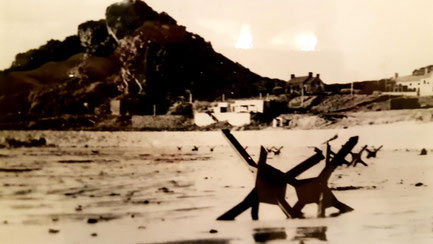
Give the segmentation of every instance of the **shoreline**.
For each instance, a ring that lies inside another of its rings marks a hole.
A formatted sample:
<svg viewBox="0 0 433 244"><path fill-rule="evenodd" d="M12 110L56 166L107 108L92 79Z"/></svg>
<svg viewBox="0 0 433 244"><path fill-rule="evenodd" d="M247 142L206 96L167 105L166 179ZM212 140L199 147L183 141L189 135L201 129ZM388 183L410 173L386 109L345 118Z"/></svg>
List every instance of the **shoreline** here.
<svg viewBox="0 0 433 244"><path fill-rule="evenodd" d="M383 124L391 124L406 121L416 121L424 123L433 121L433 108L424 108L422 109L388 110L378 111L365 111L315 114L311 113L297 114L284 114L280 116L291 122L287 126L279 127L272 127L272 122L264 123L254 122L253 120L251 124L242 126L233 126L225 122L214 123L208 126L200 127L194 124L194 119L186 116L176 115L138 116L139 115L127 116L119 116L111 115L107 116L87 115L67 115L52 117L46 117L42 118L38 117L4 118L0 120L0 130L10 131L19 130L23 130L27 131L34 130L75 131L217 131L221 129L230 129L235 131L252 130L294 130L329 129L344 129L355 126Z"/></svg>

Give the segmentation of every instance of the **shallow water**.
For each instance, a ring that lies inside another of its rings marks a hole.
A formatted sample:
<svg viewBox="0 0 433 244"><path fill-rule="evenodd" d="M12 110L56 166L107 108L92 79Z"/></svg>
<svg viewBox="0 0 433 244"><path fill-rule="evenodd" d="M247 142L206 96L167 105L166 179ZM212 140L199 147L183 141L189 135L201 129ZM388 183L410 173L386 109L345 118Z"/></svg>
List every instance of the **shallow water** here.
<svg viewBox="0 0 433 244"><path fill-rule="evenodd" d="M429 243L433 238L433 212L431 206L433 179L432 155L418 156L419 150L425 146L430 154L433 147L432 124L403 123L395 125L360 127L338 130L288 131L276 130L232 132L256 159L260 144L267 146L284 146L280 155L268 155L268 163L284 171L289 169L313 153L312 146L323 147L322 142L338 132L340 138L332 143L336 151L350 136L359 135L360 141L355 151L364 144L385 145L376 158L365 160L370 166L340 167L333 174L329 182L339 200L353 207L355 211L335 217L329 217L336 210L328 209L326 218L316 219L316 205L309 205L303 210L307 219L286 219L278 207L265 204L260 204L259 221L252 221L248 210L233 221L215 221L217 217L242 200L254 186L255 176L250 173L219 132L104 132L0 131L0 143L7 137L21 139L45 137L52 147L0 149L0 169L8 169L0 172L0 237L8 243L238 243L321 243L325 242L336 243ZM323 162L304 174L300 178L316 176L323 167ZM287 199L292 206L296 201L294 190L288 186ZM191 151L194 145L198 146L198 151ZM58 230L58 233L50 233L49 229Z"/></svg>

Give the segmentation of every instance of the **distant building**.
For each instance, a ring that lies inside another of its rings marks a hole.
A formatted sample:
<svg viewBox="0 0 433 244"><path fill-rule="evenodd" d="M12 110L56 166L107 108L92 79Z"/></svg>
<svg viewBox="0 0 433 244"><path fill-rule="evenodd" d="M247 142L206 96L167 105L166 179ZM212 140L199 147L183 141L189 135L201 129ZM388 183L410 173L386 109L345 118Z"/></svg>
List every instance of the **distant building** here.
<svg viewBox="0 0 433 244"><path fill-rule="evenodd" d="M212 106L213 113L222 113L231 112L231 107L228 102L218 102L213 108Z"/></svg>
<svg viewBox="0 0 433 244"><path fill-rule="evenodd" d="M291 74L291 79L287 82L286 87L286 92L291 94L295 93L297 94L301 94L303 90L304 94L314 94L323 93L325 90L325 85L321 79L320 74L316 74L314 77L312 72L309 72L309 75L307 76L296 77L295 74Z"/></svg>
<svg viewBox="0 0 433 244"><path fill-rule="evenodd" d="M412 75L399 77L397 72L394 79L395 83L394 92L399 92L416 93L417 96L429 96L433 95L433 70L428 67L426 67L419 70L425 71L423 73L419 71L415 72Z"/></svg>
<svg viewBox="0 0 433 244"><path fill-rule="evenodd" d="M274 118L272 122L272 126L275 127L282 127L289 126L290 124L290 119L287 118L283 116L279 116L275 118Z"/></svg>
<svg viewBox="0 0 433 244"><path fill-rule="evenodd" d="M264 100L256 99L257 100L252 99L250 100L235 100L231 102L219 102L215 104L212 108L213 113L226 113L230 112L237 113L263 113L264 111Z"/></svg>
<svg viewBox="0 0 433 244"><path fill-rule="evenodd" d="M264 100L235 100L233 106L233 112L240 113L263 113L264 111Z"/></svg>
<svg viewBox="0 0 433 244"><path fill-rule="evenodd" d="M202 113L194 112L194 118L195 124L199 126L205 126L209 125L218 121L226 121L232 125L236 126L240 126L250 124L251 120L251 113L264 113L264 100L256 99L258 100L236 100L228 102L219 102L213 105L210 109L213 112L209 113Z"/></svg>
<svg viewBox="0 0 433 244"><path fill-rule="evenodd" d="M111 114L116 115L120 115L121 100L115 99L114 99L110 101L110 108Z"/></svg>

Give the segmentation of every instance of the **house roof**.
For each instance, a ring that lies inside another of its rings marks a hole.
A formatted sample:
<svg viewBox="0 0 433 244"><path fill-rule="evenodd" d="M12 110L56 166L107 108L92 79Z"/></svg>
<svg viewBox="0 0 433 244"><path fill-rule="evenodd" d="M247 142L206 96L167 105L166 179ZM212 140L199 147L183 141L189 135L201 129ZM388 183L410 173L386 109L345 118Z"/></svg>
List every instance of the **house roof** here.
<svg viewBox="0 0 433 244"><path fill-rule="evenodd" d="M312 76L302 76L300 77L295 77L289 80L288 83L290 85L308 84L310 84L314 81L319 80L317 81L322 82L320 78Z"/></svg>
<svg viewBox="0 0 433 244"><path fill-rule="evenodd" d="M433 74L433 73L428 73L424 75L419 75L417 76L411 75L399 77L394 80L397 82L418 82L424 79L430 78Z"/></svg>

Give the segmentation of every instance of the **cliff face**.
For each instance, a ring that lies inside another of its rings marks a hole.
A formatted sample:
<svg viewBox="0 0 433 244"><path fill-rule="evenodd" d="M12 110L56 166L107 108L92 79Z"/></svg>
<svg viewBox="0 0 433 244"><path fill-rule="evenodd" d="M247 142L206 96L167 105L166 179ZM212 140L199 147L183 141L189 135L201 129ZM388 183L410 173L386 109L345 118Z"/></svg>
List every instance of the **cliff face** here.
<svg viewBox="0 0 433 244"><path fill-rule="evenodd" d="M17 55L11 67L0 75L0 110L3 115L8 113L33 114L40 115L72 113L92 113L95 109L104 114L109 99L117 96L139 94L150 103L159 105L160 112L164 113L171 105L192 93L194 98L210 100L229 92L234 97L246 97L263 92L271 92L276 83L281 81L263 78L234 62L215 52L210 44L201 37L187 31L185 27L177 25L176 21L165 13L157 13L142 1L125 1L107 7L105 20L85 22L78 27L77 35L69 37L62 41L51 40L44 46ZM9 105L13 102L14 106Z"/></svg>

